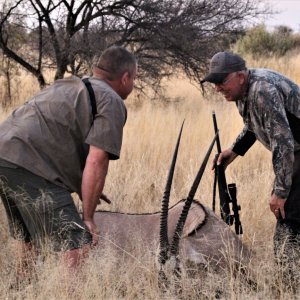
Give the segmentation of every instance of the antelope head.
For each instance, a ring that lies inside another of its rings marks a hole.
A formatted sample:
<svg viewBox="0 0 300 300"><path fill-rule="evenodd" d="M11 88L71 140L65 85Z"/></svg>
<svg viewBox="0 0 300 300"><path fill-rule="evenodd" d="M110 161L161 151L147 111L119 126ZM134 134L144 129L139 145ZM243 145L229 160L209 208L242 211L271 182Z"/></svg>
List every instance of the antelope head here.
<svg viewBox="0 0 300 300"><path fill-rule="evenodd" d="M188 214L190 208L194 198L196 192L199 185L206 166L217 136L218 132L211 143L203 161L196 176L189 192L180 216L178 221L176 227L171 243L169 243L168 234L168 215L169 201L170 193L175 166L184 123L183 121L177 140L177 141L168 175L163 197L162 201L162 205L160 223L160 251L159 260L162 267L169 258L174 257L177 259L179 248L179 243L181 236Z"/></svg>

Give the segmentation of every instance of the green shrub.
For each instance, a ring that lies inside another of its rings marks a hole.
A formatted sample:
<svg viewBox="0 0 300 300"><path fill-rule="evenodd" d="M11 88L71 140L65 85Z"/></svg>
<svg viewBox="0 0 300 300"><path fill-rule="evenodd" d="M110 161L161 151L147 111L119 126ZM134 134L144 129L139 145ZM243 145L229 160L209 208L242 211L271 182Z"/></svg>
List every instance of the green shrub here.
<svg viewBox="0 0 300 300"><path fill-rule="evenodd" d="M234 46L236 51L242 54L250 54L254 57L266 56L267 57L275 55L276 56L283 56L287 51L291 50L300 45L300 40L299 35L294 35L292 29L286 26L277 26L273 32L268 31L264 25L259 25L248 30L244 36L238 40Z"/></svg>

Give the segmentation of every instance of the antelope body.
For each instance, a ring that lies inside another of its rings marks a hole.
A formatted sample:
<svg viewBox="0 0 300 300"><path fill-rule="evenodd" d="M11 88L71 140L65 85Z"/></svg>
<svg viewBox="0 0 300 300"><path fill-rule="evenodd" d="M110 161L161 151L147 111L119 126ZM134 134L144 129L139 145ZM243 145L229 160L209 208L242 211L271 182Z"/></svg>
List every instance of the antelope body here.
<svg viewBox="0 0 300 300"><path fill-rule="evenodd" d="M249 252L229 226L210 210L194 200L192 204L186 221L183 230L179 246L179 254L180 260L184 263L192 263L197 265L206 266L210 265L216 268L225 268L232 259L237 262L243 260L245 263L249 256ZM118 213L106 211L99 211L95 213L95 221L100 231L100 245L110 243L112 248L125 253L134 253L134 249L138 248L141 251L147 251L156 252L159 247L160 212L145 214L132 214ZM170 240L174 234L175 228L185 202L182 200L169 209L168 216L168 236ZM136 245L137 242L142 244Z"/></svg>
<svg viewBox="0 0 300 300"><path fill-rule="evenodd" d="M94 219L101 232L102 240L108 241L118 249L128 254L136 247L141 251L147 249L151 251L156 251L159 247L160 251L159 260L162 267L172 256L178 263L178 257L183 262L224 268L231 261L240 262L242 258L249 258L248 252L239 239L222 220L218 217L209 209L193 199L200 182L217 136L215 136L209 148L188 194L188 197L169 208L169 201L172 181L183 127L182 124L173 156L162 201L162 208L160 213L142 214L124 214L101 211L95 213Z"/></svg>

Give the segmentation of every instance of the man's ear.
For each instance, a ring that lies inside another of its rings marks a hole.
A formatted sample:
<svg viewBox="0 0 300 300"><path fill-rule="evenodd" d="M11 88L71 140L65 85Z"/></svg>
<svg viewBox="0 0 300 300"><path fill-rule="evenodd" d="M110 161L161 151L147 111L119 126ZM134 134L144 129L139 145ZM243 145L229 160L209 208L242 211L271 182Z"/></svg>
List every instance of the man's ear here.
<svg viewBox="0 0 300 300"><path fill-rule="evenodd" d="M126 85L128 81L130 76L129 77L129 72L126 72L122 75L121 80L122 85Z"/></svg>
<svg viewBox="0 0 300 300"><path fill-rule="evenodd" d="M243 85L246 81L246 77L244 73L238 73L239 79L239 80L240 85Z"/></svg>

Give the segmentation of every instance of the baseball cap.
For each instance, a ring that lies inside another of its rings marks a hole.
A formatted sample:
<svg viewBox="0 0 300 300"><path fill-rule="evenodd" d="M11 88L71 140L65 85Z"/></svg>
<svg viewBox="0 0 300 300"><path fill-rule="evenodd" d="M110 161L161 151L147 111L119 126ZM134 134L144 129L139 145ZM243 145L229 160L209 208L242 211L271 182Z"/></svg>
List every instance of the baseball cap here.
<svg viewBox="0 0 300 300"><path fill-rule="evenodd" d="M215 54L212 58L210 62L210 65L209 72L201 82L202 83L206 81L217 84L221 84L224 81L228 74L233 72L240 71L246 69L246 67L245 60L238 55L230 52L219 52Z"/></svg>

